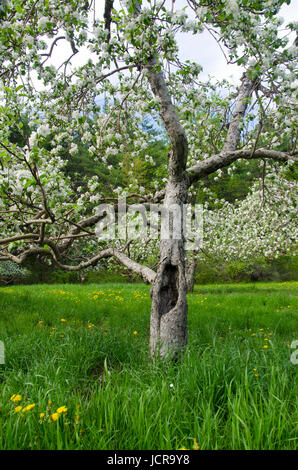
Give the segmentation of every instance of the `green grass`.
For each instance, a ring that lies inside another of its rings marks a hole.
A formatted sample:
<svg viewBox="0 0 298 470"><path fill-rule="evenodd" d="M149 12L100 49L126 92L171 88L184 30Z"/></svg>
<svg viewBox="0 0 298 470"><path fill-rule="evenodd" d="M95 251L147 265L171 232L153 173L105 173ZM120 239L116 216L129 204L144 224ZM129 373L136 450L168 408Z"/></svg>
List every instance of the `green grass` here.
<svg viewBox="0 0 298 470"><path fill-rule="evenodd" d="M148 358L150 297L149 287L141 284L75 285L38 285L0 288L0 339L5 343L5 364L0 366L0 449L168 449L193 448L195 438L201 449L297 449L297 376L298 366L291 363L291 341L298 339L297 323L297 282L283 283L232 284L197 287L189 297L188 344L183 361L174 364L152 363ZM58 420L54 422L51 416L61 406L67 406L67 412L59 414ZM21 394L21 402L10 401L13 394ZM36 404L32 410L22 411L27 404ZM15 411L16 406L22 406L21 411Z"/></svg>

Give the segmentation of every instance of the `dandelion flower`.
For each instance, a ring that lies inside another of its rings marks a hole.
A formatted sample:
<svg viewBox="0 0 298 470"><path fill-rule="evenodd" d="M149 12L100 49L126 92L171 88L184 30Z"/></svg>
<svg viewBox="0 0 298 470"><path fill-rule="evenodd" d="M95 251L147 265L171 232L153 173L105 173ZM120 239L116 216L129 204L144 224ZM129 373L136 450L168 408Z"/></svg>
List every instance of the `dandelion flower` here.
<svg viewBox="0 0 298 470"><path fill-rule="evenodd" d="M10 400L14 402L21 401L22 398L21 395L17 394L13 394L10 399Z"/></svg>
<svg viewBox="0 0 298 470"><path fill-rule="evenodd" d="M22 408L21 406L16 406L18 407L15 407L14 411L16 412L20 412Z"/></svg>
<svg viewBox="0 0 298 470"><path fill-rule="evenodd" d="M22 411L23 411L23 412L32 410L35 406L35 404L30 404L26 406L25 406Z"/></svg>
<svg viewBox="0 0 298 470"><path fill-rule="evenodd" d="M62 406L57 409L57 413L59 413L59 414L67 412L67 408L66 406Z"/></svg>
<svg viewBox="0 0 298 470"><path fill-rule="evenodd" d="M44 418L45 414L46 413L40 413L40 419Z"/></svg>
<svg viewBox="0 0 298 470"><path fill-rule="evenodd" d="M67 320L63 318L59 320L62 322L66 322Z"/></svg>
<svg viewBox="0 0 298 470"><path fill-rule="evenodd" d="M194 444L193 445L193 450L199 450L200 448L200 446L199 446L197 441L195 437L193 440Z"/></svg>
<svg viewBox="0 0 298 470"><path fill-rule="evenodd" d="M136 331L134 331L133 334L136 335L139 333Z"/></svg>
<svg viewBox="0 0 298 470"><path fill-rule="evenodd" d="M59 419L60 415L59 413L54 413L51 415L51 419L54 421L57 421Z"/></svg>
<svg viewBox="0 0 298 470"><path fill-rule="evenodd" d="M268 345L266 344L262 347L265 349L269 348L268 347Z"/></svg>

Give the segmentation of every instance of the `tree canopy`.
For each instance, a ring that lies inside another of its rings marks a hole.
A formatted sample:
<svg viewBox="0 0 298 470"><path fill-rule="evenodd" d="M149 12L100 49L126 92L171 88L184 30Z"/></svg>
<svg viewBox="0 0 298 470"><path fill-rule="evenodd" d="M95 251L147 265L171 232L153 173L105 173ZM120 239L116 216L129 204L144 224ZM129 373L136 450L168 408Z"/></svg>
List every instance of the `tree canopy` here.
<svg viewBox="0 0 298 470"><path fill-rule="evenodd" d="M159 250L160 262L156 271L132 259L127 251L131 241L98 242L94 226L104 217L98 210L99 203L110 202L118 213L118 195L125 195L128 206L133 203L163 203L167 208L174 204L181 206L189 201L206 203L206 195L210 190L209 177L213 182L237 173L244 163L257 162L263 184L261 199L255 184L248 199L236 207L219 202L225 194L218 189L211 207L215 212L207 216L207 247L233 254L236 250L228 247L238 232L238 244L275 254L292 246L296 241L283 227L292 229L294 184L291 175L297 152L297 46L288 42L292 32L297 32L298 22L284 25L278 10L290 0L185 0L181 1L129 0L103 2L80 0L59 0L53 3L48 0L8 0L1 3L0 58L1 102L0 109L0 220L1 226L0 259L22 264L32 256L38 256L64 269L77 270L94 265L102 259L112 257L153 284L152 299L153 311L159 311L158 317L152 316L152 325L161 329L158 341L182 345L185 337L185 324L173 342L163 331L162 321L179 314L186 318L185 275L184 233L179 241L161 242ZM242 76L238 87L232 86L227 80L203 79L201 63L180 59L178 38L180 33L192 35L194 47L200 52L200 37L207 30L217 43L227 61L241 67ZM272 180L272 196L263 197L269 181ZM274 227L275 239L265 236ZM73 65L74 57L80 57L79 65ZM261 209L265 201L269 202L268 210ZM272 216L276 210L282 219ZM60 50L60 63L55 55ZM213 226L219 227L215 236Z"/></svg>

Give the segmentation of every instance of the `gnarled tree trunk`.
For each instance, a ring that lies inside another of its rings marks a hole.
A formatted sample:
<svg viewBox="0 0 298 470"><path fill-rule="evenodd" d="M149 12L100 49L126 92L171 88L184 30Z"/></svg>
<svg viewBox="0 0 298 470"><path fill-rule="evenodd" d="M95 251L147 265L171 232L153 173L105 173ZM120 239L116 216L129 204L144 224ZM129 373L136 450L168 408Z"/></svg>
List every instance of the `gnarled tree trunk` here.
<svg viewBox="0 0 298 470"><path fill-rule="evenodd" d="M184 205L186 201L188 184L188 179L186 175L186 165L188 150L188 144L185 132L180 123L171 100L170 94L162 72L156 70L157 61L154 57L146 67L147 76L154 95L158 98L161 104L160 113L171 141L171 150L169 154L168 170L169 176L165 191L163 210L169 216L168 234L160 243L159 263L156 276L154 280L151 292L152 299L150 333L150 352L153 357L156 353L161 357L174 356L183 351L187 338L187 309L185 269L185 261L184 214ZM173 209L178 209L174 216Z"/></svg>
<svg viewBox="0 0 298 470"><path fill-rule="evenodd" d="M181 209L181 225L178 221L178 225L181 227L180 240L176 232L177 239L173 238L173 231L174 227L170 227L170 238L161 240L160 245L160 260L155 279L151 291L152 300L150 330L150 352L152 356L158 355L160 357L175 356L184 350L187 340L187 293L185 273L185 260L184 239L182 218L183 216L183 203L186 193L186 187L183 181L179 184L168 183L164 205L165 210L171 211L171 207L176 203Z"/></svg>

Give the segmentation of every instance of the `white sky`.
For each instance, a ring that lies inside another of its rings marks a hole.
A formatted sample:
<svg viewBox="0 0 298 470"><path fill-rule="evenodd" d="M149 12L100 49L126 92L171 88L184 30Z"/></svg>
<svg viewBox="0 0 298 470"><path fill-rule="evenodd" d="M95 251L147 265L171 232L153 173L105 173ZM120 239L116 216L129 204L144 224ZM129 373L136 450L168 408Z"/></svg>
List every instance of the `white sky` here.
<svg viewBox="0 0 298 470"><path fill-rule="evenodd" d="M221 80L225 78L236 85L242 74L242 68L236 65L228 64L223 54L215 40L208 31L204 31L195 41L192 35L185 33L180 34L179 41L180 52L183 60L188 58L199 63L203 68L203 77L207 77L210 74ZM298 0L292 0L291 4L282 7L279 14L280 17L284 18L286 24L294 20L298 20ZM292 33L290 37L289 45L295 40L295 34ZM185 3L184 0L177 0L181 3Z"/></svg>
<svg viewBox="0 0 298 470"><path fill-rule="evenodd" d="M242 74L243 70L238 65L227 64L224 56L214 38L206 31L195 36L190 33L180 33L177 39L179 47L181 61L188 59L198 63L203 67L203 71L199 78L203 79L207 78L209 74L220 80L225 78L236 85ZM72 52L68 41L60 41L56 47L53 54L51 63L57 67L71 56ZM298 21L298 0L292 0L290 5L284 5L281 9L279 15L284 18L286 24L291 21ZM72 66L79 66L86 62L86 57L91 56L87 48L82 48L79 53L72 58L71 62ZM104 0L95 0L95 18L103 18ZM186 0L176 0L174 8L179 9L186 5ZM295 34L291 33L289 45L291 45L295 38ZM114 4L116 9L119 4L119 0L116 0ZM170 0L167 1L171 4Z"/></svg>

